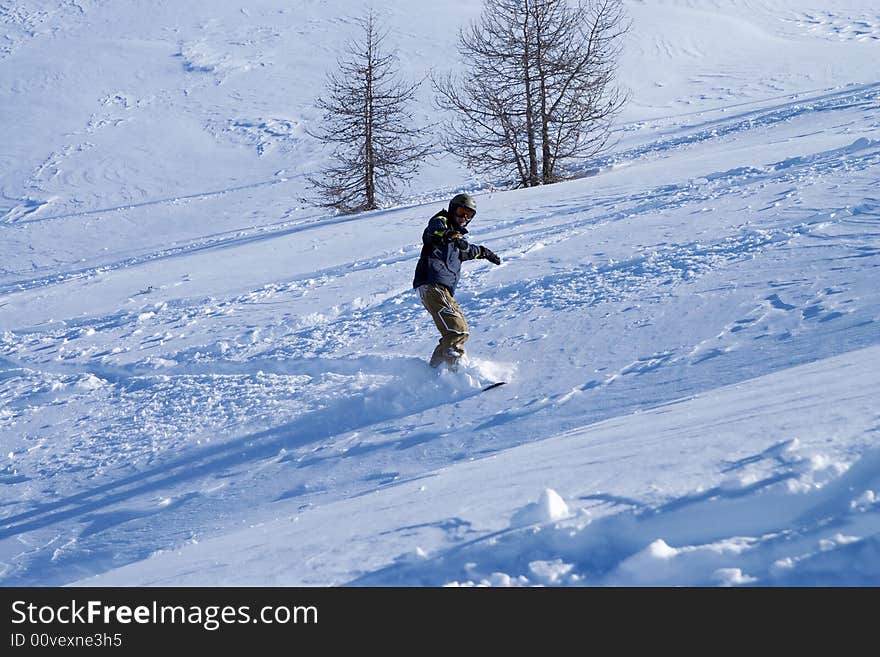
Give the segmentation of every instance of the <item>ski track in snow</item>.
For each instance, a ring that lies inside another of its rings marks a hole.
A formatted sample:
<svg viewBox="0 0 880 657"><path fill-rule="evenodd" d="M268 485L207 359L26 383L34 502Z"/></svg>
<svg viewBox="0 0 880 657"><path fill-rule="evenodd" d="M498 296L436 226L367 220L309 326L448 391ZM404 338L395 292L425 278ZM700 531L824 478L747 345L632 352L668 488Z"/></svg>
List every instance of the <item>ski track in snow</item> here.
<svg viewBox="0 0 880 657"><path fill-rule="evenodd" d="M842 41L856 41L860 42L880 40L880 14L862 14L858 16L852 16L825 10L827 11L801 12L797 17L786 19L809 35L818 35L825 38Z"/></svg>

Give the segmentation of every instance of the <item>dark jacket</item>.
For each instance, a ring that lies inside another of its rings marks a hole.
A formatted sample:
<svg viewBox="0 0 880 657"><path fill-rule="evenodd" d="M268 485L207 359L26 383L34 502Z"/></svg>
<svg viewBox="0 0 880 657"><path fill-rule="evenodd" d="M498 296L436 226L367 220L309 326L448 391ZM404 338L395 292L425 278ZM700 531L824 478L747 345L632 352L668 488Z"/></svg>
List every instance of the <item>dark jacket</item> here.
<svg viewBox="0 0 880 657"><path fill-rule="evenodd" d="M464 238L468 231L464 228L457 228L449 218L448 210L443 210L432 217L423 233L423 247L415 272L413 288L426 284L439 284L445 286L453 295L459 281L462 261L474 259L480 257L482 252L480 246L469 244Z"/></svg>

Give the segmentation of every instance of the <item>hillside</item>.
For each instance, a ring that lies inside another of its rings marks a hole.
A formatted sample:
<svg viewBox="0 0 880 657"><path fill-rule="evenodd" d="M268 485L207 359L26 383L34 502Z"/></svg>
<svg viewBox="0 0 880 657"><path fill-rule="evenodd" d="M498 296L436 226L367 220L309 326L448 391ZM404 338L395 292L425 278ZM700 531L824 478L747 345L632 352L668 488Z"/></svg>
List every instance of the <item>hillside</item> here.
<svg viewBox="0 0 880 657"><path fill-rule="evenodd" d="M22 2L2 14L0 107L8 129L0 142L0 444L6 461L0 471L0 584L13 585L812 585L876 585L880 580L880 458L878 454L880 202L876 193L880 160L880 16L869 2L834 2L677 0L625 3L633 23L619 75L631 96L609 152L584 166L573 181L515 191L469 174L447 155L428 162L401 205L357 216L335 216L304 202L304 180L326 157L305 131L320 115L313 103L340 43L356 28L343 2L172 3L156 1L120 6L107 2ZM471 190L480 202L471 237L503 257L501 267L469 262L457 298L472 325L467 372L438 375L425 366L437 333L410 286L424 223L457 190ZM399 48L402 70L416 77L428 67L455 68L454 33L480 8L474 3L397 3L377 2ZM425 88L416 117L428 123L437 118ZM500 378L508 385L480 394L479 383Z"/></svg>

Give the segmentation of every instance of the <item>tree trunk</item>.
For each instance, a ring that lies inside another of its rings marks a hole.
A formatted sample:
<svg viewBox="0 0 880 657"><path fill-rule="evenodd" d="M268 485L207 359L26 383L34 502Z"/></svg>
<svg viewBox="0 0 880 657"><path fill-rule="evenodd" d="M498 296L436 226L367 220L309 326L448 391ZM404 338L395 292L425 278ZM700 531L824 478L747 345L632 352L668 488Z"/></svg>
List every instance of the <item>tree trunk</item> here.
<svg viewBox="0 0 880 657"><path fill-rule="evenodd" d="M374 44L375 37L373 27L372 15L370 15L367 39L365 94L364 121L365 147L365 164L364 168L366 201L366 210L372 210L377 208L375 185L375 161L373 129L374 125L373 108L374 110L373 84L375 73Z"/></svg>
<svg viewBox="0 0 880 657"><path fill-rule="evenodd" d="M536 136L536 127L532 81L532 62L530 24L531 6L529 0L526 0L526 10L523 25L523 68L525 95L525 105L526 127L528 150L528 180L523 182L529 187L538 186L540 182L538 171Z"/></svg>
<svg viewBox="0 0 880 657"><path fill-rule="evenodd" d="M548 96L545 54L543 39L543 21L536 16L535 36L536 46L535 60L538 73L540 108L540 120L542 155L541 161L542 169L541 184L552 184L553 180L553 160L550 136L550 118L547 103Z"/></svg>

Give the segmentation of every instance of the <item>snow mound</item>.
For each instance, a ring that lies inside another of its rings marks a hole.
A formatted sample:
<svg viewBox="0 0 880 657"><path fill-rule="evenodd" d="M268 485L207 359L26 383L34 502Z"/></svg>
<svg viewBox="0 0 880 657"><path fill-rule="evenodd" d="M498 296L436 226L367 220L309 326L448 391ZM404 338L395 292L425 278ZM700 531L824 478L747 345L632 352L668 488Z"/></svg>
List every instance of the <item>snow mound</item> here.
<svg viewBox="0 0 880 657"><path fill-rule="evenodd" d="M539 523L554 522L568 518L571 514L568 506L561 496L552 489L546 488L541 494L537 502L528 504L515 512L511 519L511 527L519 527Z"/></svg>

